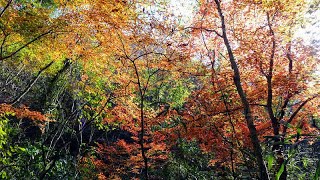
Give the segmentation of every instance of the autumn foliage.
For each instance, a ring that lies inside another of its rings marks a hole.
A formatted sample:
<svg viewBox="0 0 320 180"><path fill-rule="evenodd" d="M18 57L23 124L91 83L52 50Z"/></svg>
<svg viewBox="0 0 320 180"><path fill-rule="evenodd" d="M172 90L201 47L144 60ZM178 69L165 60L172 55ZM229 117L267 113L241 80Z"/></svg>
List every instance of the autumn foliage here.
<svg viewBox="0 0 320 180"><path fill-rule="evenodd" d="M1 1L0 18L0 179L38 178L43 179L227 179L289 179L293 177L319 177L319 161L313 157L315 148L319 147L320 113L319 106L319 58L315 48L297 37L296 33L306 22L305 14L310 12L317 3L294 0L281 1L271 0L236 0L232 1L202 0L194 5L194 12L188 21L179 20L172 8L171 1L128 1L124 0L66 1L48 0L44 1L11 0Z"/></svg>

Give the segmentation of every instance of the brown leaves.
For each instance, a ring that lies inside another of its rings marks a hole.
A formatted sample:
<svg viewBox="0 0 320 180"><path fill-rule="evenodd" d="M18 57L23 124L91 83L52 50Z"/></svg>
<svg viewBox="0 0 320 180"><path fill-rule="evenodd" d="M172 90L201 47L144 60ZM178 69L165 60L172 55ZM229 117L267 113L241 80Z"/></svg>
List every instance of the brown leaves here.
<svg viewBox="0 0 320 180"><path fill-rule="evenodd" d="M51 120L50 120L44 115L37 111L30 111L28 107L22 106L19 108L12 107L11 105L5 104L0 104L0 115L4 115L7 113L13 113L13 116L17 117L19 119L28 119L36 122L36 121L41 123L46 122L53 121Z"/></svg>

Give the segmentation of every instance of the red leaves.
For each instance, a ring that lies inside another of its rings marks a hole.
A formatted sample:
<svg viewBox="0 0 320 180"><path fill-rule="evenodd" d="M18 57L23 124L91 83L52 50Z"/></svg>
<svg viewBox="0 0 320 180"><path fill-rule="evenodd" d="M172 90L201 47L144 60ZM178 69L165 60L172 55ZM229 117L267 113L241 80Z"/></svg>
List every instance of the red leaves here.
<svg viewBox="0 0 320 180"><path fill-rule="evenodd" d="M30 111L28 107L23 106L19 108L12 107L11 105L7 104L0 104L0 115L2 114L9 113L13 113L13 115L19 119L23 119L25 118L33 121L44 122L50 121L46 116L37 111Z"/></svg>

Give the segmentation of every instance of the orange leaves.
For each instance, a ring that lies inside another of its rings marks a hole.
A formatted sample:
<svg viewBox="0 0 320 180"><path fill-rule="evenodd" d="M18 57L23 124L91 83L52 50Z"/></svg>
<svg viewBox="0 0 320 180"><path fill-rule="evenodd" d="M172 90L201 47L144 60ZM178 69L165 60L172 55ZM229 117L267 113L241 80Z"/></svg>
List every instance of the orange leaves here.
<svg viewBox="0 0 320 180"><path fill-rule="evenodd" d="M27 118L33 120L37 120L41 122L43 122L47 121L47 118L39 112L35 111L30 111L28 108L24 107L20 109L16 109L15 111L16 117L20 118L18 119Z"/></svg>
<svg viewBox="0 0 320 180"><path fill-rule="evenodd" d="M151 142L153 143L149 143L151 144L149 145L152 150L155 151L162 151L166 150L166 144L164 143L160 143L162 144Z"/></svg>
<svg viewBox="0 0 320 180"><path fill-rule="evenodd" d="M107 180L107 178L104 174L100 172L98 175L98 180Z"/></svg>
<svg viewBox="0 0 320 180"><path fill-rule="evenodd" d="M213 159L209 161L209 165L211 166L213 166L220 160L217 159Z"/></svg>
<svg viewBox="0 0 320 180"><path fill-rule="evenodd" d="M113 177L117 176L117 174L127 174L127 168L131 168L129 166L130 159L127 158L131 155L131 149L134 150L136 145L134 144L128 144L123 140L119 140L119 141L113 144L112 146L104 144L98 144L97 152L98 156L98 157L94 159L95 164L96 168L100 171L101 176L110 177L108 176Z"/></svg>
<svg viewBox="0 0 320 180"><path fill-rule="evenodd" d="M119 147L123 148L126 152L131 153L132 149L131 148L133 147L129 147L131 146L127 144L126 141L125 141L122 139L118 141L117 144Z"/></svg>
<svg viewBox="0 0 320 180"><path fill-rule="evenodd" d="M99 171L102 178L104 176L108 178L115 177L126 174L133 173L138 175L141 171L143 167L143 160L142 155L139 149L141 147L138 143L139 139L132 137L135 141L130 143L123 139L120 139L117 141L108 145L106 144L98 144L98 147L96 151L98 155L98 157L94 159L94 163L96 167ZM146 143L144 148L148 150L147 154L149 161L149 166L153 167L159 165L160 162L164 162L168 157L166 151L166 145L162 140L162 143L160 139L154 139L154 141L150 143ZM157 136L158 137L162 136L159 133Z"/></svg>
<svg viewBox="0 0 320 180"><path fill-rule="evenodd" d="M11 105L5 104L0 104L0 111L1 115L5 115L4 114L9 112L12 113L14 112L13 107Z"/></svg>
<svg viewBox="0 0 320 180"><path fill-rule="evenodd" d="M28 107L22 106L19 108L12 107L11 105L7 104L0 104L0 116L7 115L13 116L20 120L24 120L31 121L34 125L38 126L42 133L44 132L45 128L45 123L48 122L54 122L54 120L52 120L47 117L41 113L37 111L30 111Z"/></svg>
<svg viewBox="0 0 320 180"><path fill-rule="evenodd" d="M15 117L16 117L19 119L25 119L23 118L29 119L33 121L37 121L42 123L45 122L51 121L44 115L37 111L30 111L28 107L22 106L21 108L17 108L10 106L12 105L6 104L0 104L0 115L2 114L9 113L13 113Z"/></svg>

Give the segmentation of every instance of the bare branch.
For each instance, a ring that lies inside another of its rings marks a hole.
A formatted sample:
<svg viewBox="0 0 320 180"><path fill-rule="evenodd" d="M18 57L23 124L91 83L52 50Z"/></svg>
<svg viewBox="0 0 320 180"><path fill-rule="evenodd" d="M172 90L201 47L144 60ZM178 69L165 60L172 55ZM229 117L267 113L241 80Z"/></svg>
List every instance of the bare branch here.
<svg viewBox="0 0 320 180"><path fill-rule="evenodd" d="M37 75L34 79L21 94L13 100L10 104L13 105L20 101L20 100L24 95L28 93L31 88L36 82L39 78L40 76L43 72L44 71L50 67L54 62L55 61L52 61L44 67L39 71Z"/></svg>
<svg viewBox="0 0 320 180"><path fill-rule="evenodd" d="M220 33L213 29L209 29L204 27L190 27L192 26L184 28L185 30L188 29L203 30L209 32L213 32L218 36L222 38L224 37L220 34Z"/></svg>

